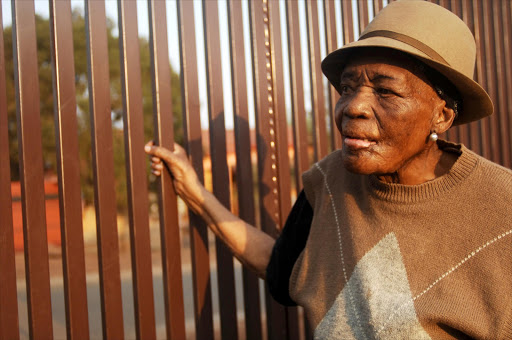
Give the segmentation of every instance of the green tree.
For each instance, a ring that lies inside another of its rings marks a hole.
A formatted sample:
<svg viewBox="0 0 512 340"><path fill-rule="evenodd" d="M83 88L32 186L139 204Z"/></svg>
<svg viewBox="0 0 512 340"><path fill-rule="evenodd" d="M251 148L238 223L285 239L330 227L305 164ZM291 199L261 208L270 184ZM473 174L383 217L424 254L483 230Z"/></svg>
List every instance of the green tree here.
<svg viewBox="0 0 512 340"><path fill-rule="evenodd" d="M88 89L87 68L87 58L85 32L85 20L81 10L74 10L72 15L73 27L74 53L79 142L83 198L86 204L92 204L94 195ZM55 134L51 55L49 20L36 15L36 27L39 73L41 124L44 166L47 171L55 171L56 165ZM108 19L107 30L110 78L110 85L113 137L114 159L114 170L116 177L116 188L118 200L118 210L122 211L126 209L126 186L124 144L122 126L122 102L120 72L119 47L118 38L113 34L115 25L112 20ZM6 78L8 106L10 165L13 180L19 180L19 159L18 154L14 78L12 40L12 28L8 27L4 31ZM149 45L147 39L141 38L140 43L144 121L144 132L146 140L153 138L153 110L150 66ZM179 75L171 70L171 80L175 136L178 142L182 142L182 135L181 95Z"/></svg>

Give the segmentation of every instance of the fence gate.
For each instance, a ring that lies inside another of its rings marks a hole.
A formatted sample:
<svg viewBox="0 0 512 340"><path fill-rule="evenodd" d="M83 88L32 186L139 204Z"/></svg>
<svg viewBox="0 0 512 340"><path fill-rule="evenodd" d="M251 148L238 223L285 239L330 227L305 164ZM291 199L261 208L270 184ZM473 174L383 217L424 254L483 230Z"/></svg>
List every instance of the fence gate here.
<svg viewBox="0 0 512 340"><path fill-rule="evenodd" d="M241 268L221 242L212 242L206 226L196 215L186 212L176 198L168 173L158 179L148 176L148 161L142 147L149 138L171 149L176 139L185 145L197 174L225 205L251 224L276 237L302 184L298 174L342 144L331 115L338 96L321 74L320 62L327 52L356 38L372 17L389 2L381 0L356 1L340 0L280 1L276 0L140 1L60 0L38 1L2 1L0 50L0 338L139 339L310 339L300 308L285 308L272 301L255 274ZM478 56L475 78L488 91L496 107L494 116L449 130L445 138L462 143L495 162L512 168L512 3L507 0L441 0L436 2L462 17L477 38ZM49 245L49 198L45 185L51 176L56 177L60 249ZM93 211L94 239L88 240L89 211ZM17 180L22 188L20 194L11 194Z"/></svg>

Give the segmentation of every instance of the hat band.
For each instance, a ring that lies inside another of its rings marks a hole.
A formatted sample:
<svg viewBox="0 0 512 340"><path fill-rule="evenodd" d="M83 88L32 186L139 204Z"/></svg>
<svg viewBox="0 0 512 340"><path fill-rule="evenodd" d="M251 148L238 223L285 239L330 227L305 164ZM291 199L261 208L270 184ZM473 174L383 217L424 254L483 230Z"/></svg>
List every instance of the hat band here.
<svg viewBox="0 0 512 340"><path fill-rule="evenodd" d="M425 44L409 36L399 33L386 30L375 30L362 35L358 40L362 40L368 38L377 36L380 37L384 37L399 41L407 44L419 50L424 53L432 59L440 63L450 66L448 62L440 55L434 50Z"/></svg>

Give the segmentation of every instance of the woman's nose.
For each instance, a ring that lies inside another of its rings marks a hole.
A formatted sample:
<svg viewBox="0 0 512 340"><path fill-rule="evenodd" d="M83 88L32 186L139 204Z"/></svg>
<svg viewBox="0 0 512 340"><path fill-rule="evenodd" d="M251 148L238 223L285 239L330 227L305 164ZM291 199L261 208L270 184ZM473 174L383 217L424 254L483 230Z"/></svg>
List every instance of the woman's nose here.
<svg viewBox="0 0 512 340"><path fill-rule="evenodd" d="M373 91L363 88L358 88L349 96L345 98L341 97L340 99L341 103L337 106L339 109L341 115L345 115L351 118L369 118L372 113L372 95Z"/></svg>

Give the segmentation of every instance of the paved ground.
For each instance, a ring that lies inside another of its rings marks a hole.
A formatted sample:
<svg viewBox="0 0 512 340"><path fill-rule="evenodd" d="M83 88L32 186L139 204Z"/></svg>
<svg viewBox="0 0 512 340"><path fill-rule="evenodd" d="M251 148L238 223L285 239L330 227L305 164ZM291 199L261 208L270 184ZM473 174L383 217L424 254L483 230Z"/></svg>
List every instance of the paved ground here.
<svg viewBox="0 0 512 340"><path fill-rule="evenodd" d="M59 248L50 247L50 263L52 306L54 338L58 340L66 338L65 320L61 257ZM87 288L90 330L91 339L102 339L100 307L100 300L97 259L95 247L88 246L86 250ZM121 249L120 256L125 334L125 339L135 339L135 333L132 284L129 249L125 244ZM155 313L157 334L158 339L165 339L165 329L161 261L159 249L154 249L152 255L153 265ZM194 339L193 301L190 256L190 250L186 245L182 250L183 278L185 313L187 332L187 339ZM26 302L26 290L24 276L24 264L23 253L18 253L16 258L20 329L21 339L28 339L28 318ZM241 277L241 267L236 264L237 298L239 313L239 333L243 335L243 313ZM217 329L219 323L218 318L217 277L212 263L212 286L214 314L214 321ZM214 252L214 244L210 241L210 251ZM187 245L187 239L182 244Z"/></svg>

